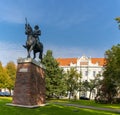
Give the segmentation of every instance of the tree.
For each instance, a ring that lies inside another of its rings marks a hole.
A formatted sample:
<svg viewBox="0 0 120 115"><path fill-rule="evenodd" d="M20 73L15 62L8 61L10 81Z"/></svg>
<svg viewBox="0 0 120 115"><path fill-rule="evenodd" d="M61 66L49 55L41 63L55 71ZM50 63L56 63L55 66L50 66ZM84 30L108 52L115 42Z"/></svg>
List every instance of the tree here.
<svg viewBox="0 0 120 115"><path fill-rule="evenodd" d="M16 75L16 64L15 66L14 62L10 61L11 62L8 62L5 68L8 75L8 79L7 86L6 87L11 91L14 87Z"/></svg>
<svg viewBox="0 0 120 115"><path fill-rule="evenodd" d="M120 30L120 17L119 17L115 18L115 19L119 25L118 26Z"/></svg>
<svg viewBox="0 0 120 115"><path fill-rule="evenodd" d="M8 81L8 75L4 68L3 67L1 61L0 63L0 88L5 88Z"/></svg>
<svg viewBox="0 0 120 115"><path fill-rule="evenodd" d="M46 67L45 72L46 89L46 95L49 99L51 97L55 97L59 98L66 90L65 81L63 75L63 71L60 67L59 69L59 65L58 63L54 58L52 55L52 51L50 50L48 50L42 61L42 62L45 66Z"/></svg>
<svg viewBox="0 0 120 115"><path fill-rule="evenodd" d="M120 71L120 44L117 45L112 47L110 50L106 51L105 55L106 61L105 69L104 74L104 76L109 75L109 76L111 79L115 79L120 81L119 79Z"/></svg>
<svg viewBox="0 0 120 115"><path fill-rule="evenodd" d="M115 96L117 96L117 89L120 88L120 44L117 44L119 45L114 46L110 49L105 52L105 57L106 63L104 67L103 78L102 84L100 89L99 94L101 97L102 98L107 99L105 100L109 103L111 103Z"/></svg>
<svg viewBox="0 0 120 115"><path fill-rule="evenodd" d="M116 90L117 86L112 80L113 79L108 78L110 77L105 77L102 82L101 88L100 88L98 92L98 96L100 96L102 104L103 103L112 103L114 99L114 95L115 97L117 93L117 88Z"/></svg>
<svg viewBox="0 0 120 115"><path fill-rule="evenodd" d="M105 99L107 103L111 103L114 99L116 95L117 97L119 90L120 92L120 78L119 80L120 74L120 44L117 44L115 47L115 45L110 49L105 52L105 57L106 63L104 67L103 78L104 76L101 87L99 90L98 94L100 97L101 98ZM115 19L117 22L120 30L120 17L115 18Z"/></svg>
<svg viewBox="0 0 120 115"><path fill-rule="evenodd" d="M91 95L93 90L96 88L96 90L99 85L100 87L101 80L100 79L100 75L98 75L94 78L96 79L90 79L90 81L87 81L87 80L83 82L83 86L85 89L85 90L90 92L89 97L89 99L91 99Z"/></svg>
<svg viewBox="0 0 120 115"><path fill-rule="evenodd" d="M81 77L80 75L82 74L78 74L77 70L74 68L70 68L70 70L67 70L65 77L67 86L67 92L69 92L69 98L70 100L71 96L75 96L76 97L75 91L76 92L78 92L80 84L79 81L80 78L81 80L80 76Z"/></svg>

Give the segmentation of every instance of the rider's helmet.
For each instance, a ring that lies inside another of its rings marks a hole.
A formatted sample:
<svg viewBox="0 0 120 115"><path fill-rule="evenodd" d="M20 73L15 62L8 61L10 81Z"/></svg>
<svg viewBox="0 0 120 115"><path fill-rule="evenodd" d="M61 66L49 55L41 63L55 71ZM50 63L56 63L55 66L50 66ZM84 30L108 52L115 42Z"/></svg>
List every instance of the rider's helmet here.
<svg viewBox="0 0 120 115"><path fill-rule="evenodd" d="M34 28L37 30L39 29L39 26L37 25L36 24Z"/></svg>

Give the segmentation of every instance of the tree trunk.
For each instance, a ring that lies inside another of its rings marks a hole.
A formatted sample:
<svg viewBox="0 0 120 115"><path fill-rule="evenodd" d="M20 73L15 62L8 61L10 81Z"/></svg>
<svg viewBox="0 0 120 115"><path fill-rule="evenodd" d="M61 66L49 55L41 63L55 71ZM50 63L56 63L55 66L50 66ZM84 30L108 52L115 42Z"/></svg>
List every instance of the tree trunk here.
<svg viewBox="0 0 120 115"><path fill-rule="evenodd" d="M91 96L92 90L90 90L89 99L91 99Z"/></svg>

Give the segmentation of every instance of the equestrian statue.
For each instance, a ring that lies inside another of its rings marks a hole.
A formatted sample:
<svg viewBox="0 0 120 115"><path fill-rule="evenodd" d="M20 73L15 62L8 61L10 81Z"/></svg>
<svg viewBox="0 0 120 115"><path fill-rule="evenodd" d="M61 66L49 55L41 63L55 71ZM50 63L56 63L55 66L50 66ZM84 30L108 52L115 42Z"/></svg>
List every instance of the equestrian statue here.
<svg viewBox="0 0 120 115"><path fill-rule="evenodd" d="M27 24L27 18L26 20L25 29L25 33L27 36L26 45L23 45L24 48L26 48L28 53L27 58L28 58L32 57L30 55L31 51L33 51L33 55L34 55L33 59L37 58L36 57L36 53L39 53L39 59L42 60L43 50L43 44L40 42L39 37L41 34L41 30L40 30L38 25L35 25L34 30L32 28L28 22Z"/></svg>

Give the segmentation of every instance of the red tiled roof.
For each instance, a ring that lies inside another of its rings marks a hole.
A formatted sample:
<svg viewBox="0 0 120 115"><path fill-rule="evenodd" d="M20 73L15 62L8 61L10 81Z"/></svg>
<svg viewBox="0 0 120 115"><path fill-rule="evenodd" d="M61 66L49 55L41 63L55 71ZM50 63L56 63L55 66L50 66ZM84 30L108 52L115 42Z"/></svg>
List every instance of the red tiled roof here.
<svg viewBox="0 0 120 115"><path fill-rule="evenodd" d="M105 63L105 58L91 58L91 61L93 64L97 63L101 66L103 66Z"/></svg>
<svg viewBox="0 0 120 115"><path fill-rule="evenodd" d="M71 63L76 64L77 62L77 58L58 58L56 59L60 66L69 66L70 64ZM105 64L105 58L91 58L91 62L94 64L98 63L101 67L102 66ZM86 61L85 63L83 62L80 63L83 65L86 65ZM84 63L85 64L83 64L83 63Z"/></svg>
<svg viewBox="0 0 120 115"><path fill-rule="evenodd" d="M69 63L73 63L73 64L77 63L77 58L58 58L56 59L60 66L67 66L71 64Z"/></svg>

